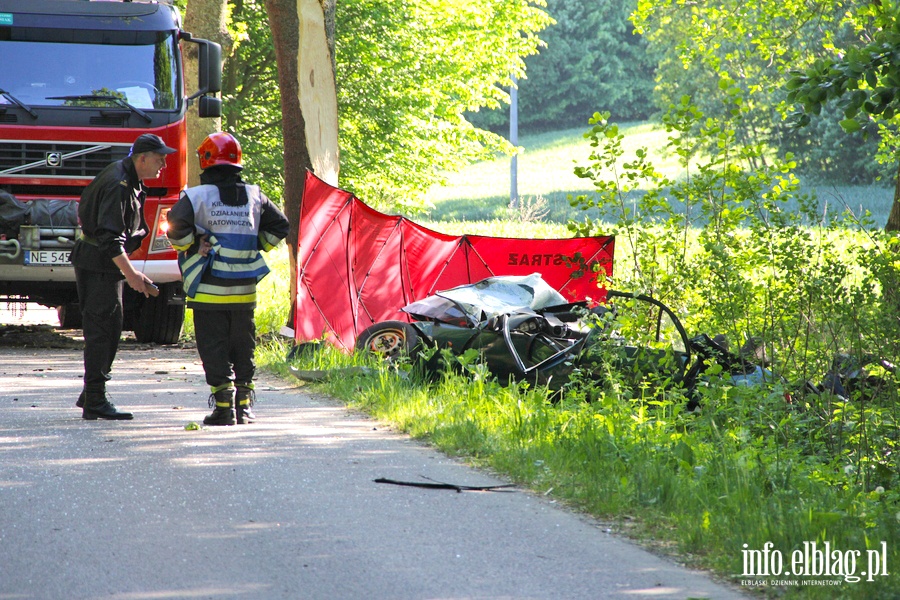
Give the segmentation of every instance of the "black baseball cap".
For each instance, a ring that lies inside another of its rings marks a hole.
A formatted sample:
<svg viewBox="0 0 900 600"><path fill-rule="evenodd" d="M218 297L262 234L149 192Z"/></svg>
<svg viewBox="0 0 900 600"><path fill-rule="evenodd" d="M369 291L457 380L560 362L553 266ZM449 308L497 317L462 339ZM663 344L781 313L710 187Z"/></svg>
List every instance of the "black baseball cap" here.
<svg viewBox="0 0 900 600"><path fill-rule="evenodd" d="M142 134L134 142L131 149L131 155L147 152L152 152L165 155L175 153L176 149L166 146L162 139L158 136L153 134Z"/></svg>

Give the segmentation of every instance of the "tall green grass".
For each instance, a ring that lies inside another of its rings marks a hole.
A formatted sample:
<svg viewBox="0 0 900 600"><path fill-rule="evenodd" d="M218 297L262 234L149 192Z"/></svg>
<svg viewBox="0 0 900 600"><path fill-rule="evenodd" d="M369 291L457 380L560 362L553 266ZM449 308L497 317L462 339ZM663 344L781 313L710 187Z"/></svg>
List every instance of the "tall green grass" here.
<svg viewBox="0 0 900 600"><path fill-rule="evenodd" d="M822 544L823 536L837 549L867 551L886 541L890 568L897 564L900 527L896 510L897 491L861 492L827 468L817 468L799 445L785 444L793 430L810 428L804 415L785 413L783 397L758 398L746 390L723 390L712 407L699 414L685 414L677 401L647 402L608 397L593 403L570 399L554 404L543 390L520 386L503 387L474 368L466 375L446 375L428 384L406 366L388 366L326 348L293 361L299 368L325 371L333 376L314 387L474 465L500 473L516 483L611 523L613 527L690 565L712 570L737 584L743 572L742 549L762 549L768 541L788 556L806 541ZM897 598L897 578L878 576L871 582L847 583L834 587L767 588L762 591L773 597L832 598ZM269 365L284 373L283 346L272 342L263 349ZM347 368L366 365L368 372Z"/></svg>

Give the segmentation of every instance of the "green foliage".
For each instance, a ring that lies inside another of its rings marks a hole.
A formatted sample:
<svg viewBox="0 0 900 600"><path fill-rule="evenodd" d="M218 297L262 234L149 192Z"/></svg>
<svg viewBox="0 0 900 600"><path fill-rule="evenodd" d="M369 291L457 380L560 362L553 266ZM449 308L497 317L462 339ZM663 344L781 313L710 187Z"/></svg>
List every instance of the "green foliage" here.
<svg viewBox="0 0 900 600"><path fill-rule="evenodd" d="M261 186L268 197L280 204L284 188L283 149L280 100L275 53L263 0L243 0L231 3L230 32L235 41L231 55L226 59L223 70L223 130L234 133L242 145L245 179Z"/></svg>
<svg viewBox="0 0 900 600"><path fill-rule="evenodd" d="M500 89L512 74L523 75L522 57L534 52L539 42L537 34L549 21L541 0L488 1L474 4L448 0L441 2L424 1L349 0L337 2L335 54L339 117L341 185L376 206L414 212L423 208L425 190L462 164L509 149L503 138L477 128L466 120L465 112L484 106L497 106L507 95ZM281 115L275 58L262 0L233 1L232 28L238 39L225 71L225 123L244 143L248 177L260 181L269 197L278 198L283 184Z"/></svg>
<svg viewBox="0 0 900 600"><path fill-rule="evenodd" d="M876 229L868 218L836 213L816 214L814 199L801 194L790 157L763 162L763 147L739 143L737 123L747 112L742 92L727 78L720 85L726 99L719 119L709 118L685 96L663 117L669 134L669 148L681 159L686 175L676 181L658 173L640 149L631 161L621 159L623 135L600 113L586 136L593 149L589 163L575 171L592 182L596 194L573 198L573 204L600 213L602 220L586 219L569 225L574 234L614 233L627 248L632 261L625 269L619 262L612 283L615 288L641 290L665 301L681 315L689 331L722 333L732 340L763 339L766 359L784 379L751 389L734 388L714 377L700 390L703 417L690 427L707 430L703 437L671 451L713 471L730 499L733 485L766 508L758 520L735 523L715 534L730 538L726 544L757 546L766 538L789 547L798 540L821 539L864 547L874 523L898 530L890 515L897 507L898 478L896 376L888 371L838 398L821 387L813 392L801 382L818 379L833 366L836 355L861 366L876 356L894 362L898 356L897 241ZM808 478L840 489L812 491L839 509L827 510L828 504L796 510L812 492ZM634 399L629 386L602 388L603 398ZM694 528L698 548L709 544L710 531ZM728 502L707 514L748 510ZM695 139L707 139L708 154L699 152ZM880 516L870 520L872 504ZM793 402L785 402L785 393L793 393Z"/></svg>
<svg viewBox="0 0 900 600"><path fill-rule="evenodd" d="M465 117L465 113L486 106L496 106L507 96L499 87L509 81L510 74L523 75L522 57L534 52L538 44L537 34L548 22L541 0L492 0L478 3L450 2L355 0L338 3L336 18L340 24L337 40L337 79L340 120L342 185L377 206L388 206L399 200L408 211L422 205L424 192L447 172L506 148L503 138L475 128Z"/></svg>
<svg viewBox="0 0 900 600"><path fill-rule="evenodd" d="M792 152L799 173L810 176L809 181L867 184L891 174L873 160L878 142L893 136L868 124L868 139L845 137L830 119L799 130L784 126L778 118L789 111L784 74L820 59L828 61L858 40L881 34L868 6L834 0L691 3L664 1L599 2L550 0L546 9L555 20L551 25L538 4L526 1L481 3L458 10L458 2L394 2L353 0L337 3L337 82L339 87L342 185L381 208L414 212L426 205L423 191L473 159L511 150L505 141L478 128L503 129L507 121L506 99L510 73L519 79L520 126L539 129L559 123L582 123L598 108L618 117L634 118L668 106L687 92L708 117L721 112L719 80L728 75L743 91L749 110L735 132L739 140L764 144L783 158ZM262 184L267 194L277 200L283 188L280 113L274 55L262 0L230 1L234 14L230 28L237 41L225 72L225 128L236 133L246 147L248 177ZM634 35L625 18L632 8L640 37ZM881 156L892 163L889 140ZM653 73L658 79L656 92L651 94Z"/></svg>
<svg viewBox="0 0 900 600"><path fill-rule="evenodd" d="M645 40L634 34L628 18L636 5L636 0L625 2L605 0L548 0L547 11L556 21L541 34L545 44L538 53L525 59L527 78L518 80L518 122L521 129L530 131L582 126L596 109L611 111L616 118L634 120L647 118L654 110L650 100L654 84L655 60ZM503 108L471 115L472 122L499 132L508 128L508 109Z"/></svg>
<svg viewBox="0 0 900 600"><path fill-rule="evenodd" d="M887 274L868 271L874 256L893 256L889 242L877 233L860 230L852 237L857 246L848 245L846 225L853 231L857 224L835 213L818 216L813 199L801 193L789 163L773 163L769 169L747 169L761 150L738 145L734 138L734 127L706 118L686 98L666 116L671 148L684 162L686 177L675 182L657 173L639 149L636 159L619 168L622 134L600 114L595 117L593 129L587 134L594 149L589 166L576 169L581 176L592 180L597 193L574 198L572 204L598 212L601 218L570 223L570 229L579 236L594 233L615 234L632 262L625 269L619 261L613 281L615 288L643 291L674 306L691 330L725 334L734 341L762 335L781 372L801 380L825 371L830 357L839 352L894 348L888 331L880 325L885 307L878 293ZM694 155L693 138L684 134L697 127L718 151L699 161ZM863 333L874 338L870 349L861 348L858 341ZM733 105L741 106L738 94Z"/></svg>
<svg viewBox="0 0 900 600"><path fill-rule="evenodd" d="M809 126L815 116L817 121L829 115L835 121L834 110L842 114L839 124L847 132L881 140L880 162L896 164L896 140L897 132L895 118L900 110L900 69L897 59L900 54L900 8L891 3L862 3L855 14L854 22L859 34L855 44L848 44L817 60L805 69L794 69L784 88L788 91L787 100L798 108L791 116L791 122L798 126Z"/></svg>
<svg viewBox="0 0 900 600"><path fill-rule="evenodd" d="M724 117L720 81L728 77L741 89L746 100L744 119L735 124L737 139L746 144L761 144L772 149L783 158L792 153L799 173L809 174L817 180L842 183L873 182L886 174L875 162L879 136L873 127L869 139L849 142L832 127L821 125L815 129L791 130L780 123L790 109L790 99L784 85L788 72L808 65L825 63L866 34L860 31L860 5L842 0L765 0L751 3L733 0L699 3L686 3L673 0L656 1L640 0L634 18L636 26L662 55L658 71L657 103L662 109L677 101L682 94L689 95L706 116ZM764 164L767 155L760 155L756 164Z"/></svg>
<svg viewBox="0 0 900 600"><path fill-rule="evenodd" d="M838 185L877 185L888 187L892 181L896 166L880 159L879 148L884 140L875 123L866 123L865 128L866 135L849 135L840 125L843 116L832 101L822 109L821 117L800 128L794 127L790 121L780 121L776 125L781 146L778 151L782 159L788 151L793 154L798 173L802 174L805 182L830 183Z"/></svg>
<svg viewBox="0 0 900 600"><path fill-rule="evenodd" d="M856 131L863 127L868 116L879 116L888 121L898 112L897 90L900 86L900 73L896 64L895 54L900 46L900 22L897 8L889 4L883 5L879 2L875 5L864 4L861 12L870 19L868 25L870 41L864 45L847 48L840 60L829 58L818 60L804 71L796 70L785 86L790 92L789 101L798 103L804 111L796 116L802 125L809 120L809 114L819 114L827 100L839 99L846 118L842 125L847 131Z"/></svg>

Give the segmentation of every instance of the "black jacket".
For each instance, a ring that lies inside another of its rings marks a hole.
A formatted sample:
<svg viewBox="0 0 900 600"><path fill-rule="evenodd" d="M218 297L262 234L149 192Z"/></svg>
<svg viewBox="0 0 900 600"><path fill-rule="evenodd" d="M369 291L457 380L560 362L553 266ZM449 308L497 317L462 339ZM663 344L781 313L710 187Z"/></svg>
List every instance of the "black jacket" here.
<svg viewBox="0 0 900 600"><path fill-rule="evenodd" d="M111 259L124 253L129 254L138 249L148 233L143 214L145 190L137 175L131 158L127 157L109 165L101 171L83 192L79 203L78 214L83 236L76 243L70 259L75 266L89 270L114 272L119 270Z"/></svg>

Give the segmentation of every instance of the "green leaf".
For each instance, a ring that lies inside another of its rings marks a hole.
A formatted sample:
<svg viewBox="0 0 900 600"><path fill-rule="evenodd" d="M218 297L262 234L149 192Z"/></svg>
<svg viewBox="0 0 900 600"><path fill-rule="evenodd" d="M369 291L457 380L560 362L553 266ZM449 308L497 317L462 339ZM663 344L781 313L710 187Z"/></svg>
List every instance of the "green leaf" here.
<svg viewBox="0 0 900 600"><path fill-rule="evenodd" d="M875 71L870 70L865 73L865 79L869 87L873 88L877 87L878 81L878 77Z"/></svg>
<svg viewBox="0 0 900 600"><path fill-rule="evenodd" d="M842 128L848 133L852 133L857 131L861 129L860 123L856 119L848 118L843 120L839 123Z"/></svg>

